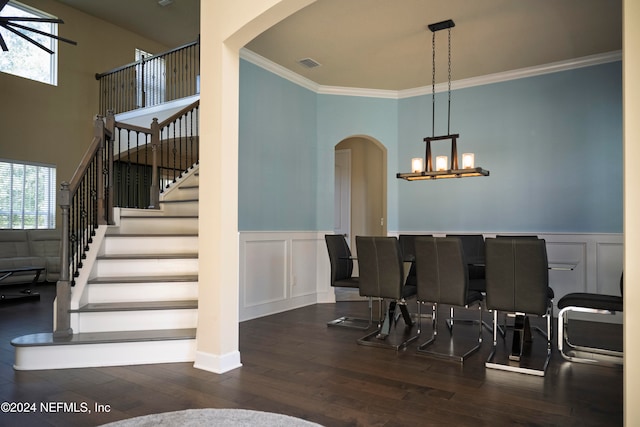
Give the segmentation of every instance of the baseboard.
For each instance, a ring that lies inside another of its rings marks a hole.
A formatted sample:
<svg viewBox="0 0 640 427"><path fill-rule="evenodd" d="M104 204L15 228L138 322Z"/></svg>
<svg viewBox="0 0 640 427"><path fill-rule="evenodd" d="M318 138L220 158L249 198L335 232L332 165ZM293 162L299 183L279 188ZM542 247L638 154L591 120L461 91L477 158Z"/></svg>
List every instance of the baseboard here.
<svg viewBox="0 0 640 427"><path fill-rule="evenodd" d="M194 364L195 368L219 374L225 373L243 366L240 359L240 352L236 351L222 355L219 355L197 351Z"/></svg>

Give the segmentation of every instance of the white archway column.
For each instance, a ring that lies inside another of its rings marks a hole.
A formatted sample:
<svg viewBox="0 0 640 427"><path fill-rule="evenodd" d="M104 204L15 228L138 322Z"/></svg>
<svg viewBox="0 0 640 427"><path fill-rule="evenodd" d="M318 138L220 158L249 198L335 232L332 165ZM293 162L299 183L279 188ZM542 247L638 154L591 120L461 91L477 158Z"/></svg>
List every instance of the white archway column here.
<svg viewBox="0 0 640 427"><path fill-rule="evenodd" d="M241 366L239 347L239 320L238 179L238 147L239 49L257 35L315 0L201 0L201 88L200 125L199 266L199 301L196 360L194 367L218 373L223 373Z"/></svg>
<svg viewBox="0 0 640 427"><path fill-rule="evenodd" d="M624 425L636 425L640 419L640 407L637 403L640 392L640 335L637 330L640 326L640 311L638 307L640 300L640 268L638 264L640 252L640 170L635 163L640 156L640 123L637 118L640 113L640 83L637 78L640 73L640 53L638 49L640 42L640 30L637 25L640 14L640 4L635 0L625 0L623 4L623 84L624 180L624 247L625 253L624 270Z"/></svg>

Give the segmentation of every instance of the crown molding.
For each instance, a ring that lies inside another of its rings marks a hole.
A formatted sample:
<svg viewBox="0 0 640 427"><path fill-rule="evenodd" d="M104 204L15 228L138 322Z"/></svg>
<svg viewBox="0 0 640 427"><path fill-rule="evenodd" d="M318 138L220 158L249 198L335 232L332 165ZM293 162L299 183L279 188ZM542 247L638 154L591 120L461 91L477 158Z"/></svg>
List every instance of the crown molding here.
<svg viewBox="0 0 640 427"><path fill-rule="evenodd" d="M320 89L320 85L296 73L245 48L240 48L240 58L245 60L268 71L294 83L302 87L317 93Z"/></svg>
<svg viewBox="0 0 640 427"><path fill-rule="evenodd" d="M318 94L396 99L400 99L426 95L432 93L432 85L397 91L389 90L327 86L320 85L253 52L243 47L239 53L241 58L300 86ZM454 90L508 81L603 64L622 60L622 50L598 54L578 58L498 73L454 81L451 82L451 89ZM445 92L449 88L447 83L435 84L435 92Z"/></svg>
<svg viewBox="0 0 640 427"><path fill-rule="evenodd" d="M562 61L503 72L490 74L482 76L458 80L451 82L451 89L454 90L497 83L524 78L565 71L608 63L622 60L622 50L598 54ZM398 97L399 99L425 95L432 93L432 86L425 86L416 88L398 91ZM445 82L435 85L435 92L447 92L448 86Z"/></svg>
<svg viewBox="0 0 640 427"><path fill-rule="evenodd" d="M375 89L357 88L330 86L319 86L318 94L352 96L368 97L392 99L398 99L398 91L392 90Z"/></svg>

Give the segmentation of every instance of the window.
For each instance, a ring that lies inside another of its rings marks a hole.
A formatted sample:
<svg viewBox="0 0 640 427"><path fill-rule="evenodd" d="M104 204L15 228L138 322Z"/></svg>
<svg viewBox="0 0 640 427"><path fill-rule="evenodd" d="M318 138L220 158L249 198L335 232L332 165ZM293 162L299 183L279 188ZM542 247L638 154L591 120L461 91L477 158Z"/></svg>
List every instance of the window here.
<svg viewBox="0 0 640 427"><path fill-rule="evenodd" d="M57 43L55 39L26 30L16 29L56 53L50 54L42 49L10 31L0 27L0 33L7 45L8 52L0 51L0 71L45 83L57 86ZM39 18L54 18L56 17L11 0L0 12L0 16ZM57 24L40 22L23 22L19 24L50 34L57 35Z"/></svg>
<svg viewBox="0 0 640 427"><path fill-rule="evenodd" d="M0 188L0 229L52 229L56 227L55 221L56 205L56 166L28 163L23 163L6 160L0 160L0 180L3 184Z"/></svg>
<svg viewBox="0 0 640 427"><path fill-rule="evenodd" d="M138 107L146 107L156 105L165 102L165 96L166 86L165 79L166 69L165 60L159 57L145 60L144 64L137 64L136 69L137 85L138 89L137 98L137 103ZM135 61L139 61L154 56L152 54L136 48L135 53Z"/></svg>

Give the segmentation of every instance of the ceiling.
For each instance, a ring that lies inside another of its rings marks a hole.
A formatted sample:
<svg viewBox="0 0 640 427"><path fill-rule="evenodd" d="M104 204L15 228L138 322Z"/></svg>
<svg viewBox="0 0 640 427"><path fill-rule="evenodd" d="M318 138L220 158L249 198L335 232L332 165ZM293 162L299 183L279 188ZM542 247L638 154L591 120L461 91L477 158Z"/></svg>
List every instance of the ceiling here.
<svg viewBox="0 0 640 427"><path fill-rule="evenodd" d="M451 31L452 81L573 59L622 49L622 0L319 0L254 38L246 48L320 85L373 89L402 90L431 85L432 74L432 34L427 28L428 24L450 19L456 23ZM57 0L70 6L172 47L195 40L199 32L199 0L175 0L164 8L155 0ZM447 30L436 33L436 82L447 80ZM319 67L308 69L297 62L305 57L320 63Z"/></svg>

